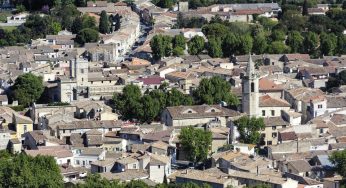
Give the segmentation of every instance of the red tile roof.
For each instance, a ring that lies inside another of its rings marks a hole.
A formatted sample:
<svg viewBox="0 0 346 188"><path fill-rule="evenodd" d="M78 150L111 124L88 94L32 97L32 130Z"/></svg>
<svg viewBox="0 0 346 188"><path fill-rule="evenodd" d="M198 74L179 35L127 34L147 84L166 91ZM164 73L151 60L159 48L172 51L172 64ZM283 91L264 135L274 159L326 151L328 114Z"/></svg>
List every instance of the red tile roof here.
<svg viewBox="0 0 346 188"><path fill-rule="evenodd" d="M158 76L152 76L150 77L143 78L139 78L136 80L142 81L144 85L160 85L164 79Z"/></svg>

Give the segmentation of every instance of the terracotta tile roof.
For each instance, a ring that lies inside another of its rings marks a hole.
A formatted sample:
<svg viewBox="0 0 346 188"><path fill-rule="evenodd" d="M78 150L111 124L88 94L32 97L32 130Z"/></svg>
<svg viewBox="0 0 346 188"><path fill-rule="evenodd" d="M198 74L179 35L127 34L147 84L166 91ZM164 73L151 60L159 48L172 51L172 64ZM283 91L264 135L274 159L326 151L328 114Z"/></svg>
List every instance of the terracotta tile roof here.
<svg viewBox="0 0 346 188"><path fill-rule="evenodd" d="M346 115L344 114L333 114L333 115L330 120L331 121L336 125L341 125L346 124Z"/></svg>
<svg viewBox="0 0 346 188"><path fill-rule="evenodd" d="M261 97L260 96L259 102L259 106L262 107L290 107L291 105L286 101L282 99L273 98L268 95L266 95Z"/></svg>
<svg viewBox="0 0 346 188"><path fill-rule="evenodd" d="M165 81L163 80L165 79L158 76L148 76L150 77L143 78L139 78L136 80L142 81L144 85L159 85L163 82L161 81Z"/></svg>
<svg viewBox="0 0 346 188"><path fill-rule="evenodd" d="M279 91L283 90L283 87L281 85L275 84L275 82L266 78L261 78L259 81L259 90L266 91Z"/></svg>
<svg viewBox="0 0 346 188"><path fill-rule="evenodd" d="M309 54L285 54L285 55L288 59L289 61L294 60L305 60L310 59L310 58Z"/></svg>
<svg viewBox="0 0 346 188"><path fill-rule="evenodd" d="M297 139L297 134L296 136L295 132L279 132L279 136L283 142L284 141L295 140Z"/></svg>
<svg viewBox="0 0 346 188"><path fill-rule="evenodd" d="M284 125L288 126L289 124L289 123L285 121L282 117L266 117L268 118L264 118L264 120L265 126L269 127L274 126L280 126Z"/></svg>

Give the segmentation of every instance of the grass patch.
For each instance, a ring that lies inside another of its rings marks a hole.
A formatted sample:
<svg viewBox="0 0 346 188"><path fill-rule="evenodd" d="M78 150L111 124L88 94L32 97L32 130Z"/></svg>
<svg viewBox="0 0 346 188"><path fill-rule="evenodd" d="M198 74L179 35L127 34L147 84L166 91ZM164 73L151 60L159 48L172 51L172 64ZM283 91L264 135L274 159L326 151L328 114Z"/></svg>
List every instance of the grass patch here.
<svg viewBox="0 0 346 188"><path fill-rule="evenodd" d="M0 11L0 22L6 22L7 21L7 17L12 15L11 11Z"/></svg>
<svg viewBox="0 0 346 188"><path fill-rule="evenodd" d="M10 32L16 29L18 27L16 26L9 26L3 27L5 26L0 26L0 29L2 29L6 31Z"/></svg>

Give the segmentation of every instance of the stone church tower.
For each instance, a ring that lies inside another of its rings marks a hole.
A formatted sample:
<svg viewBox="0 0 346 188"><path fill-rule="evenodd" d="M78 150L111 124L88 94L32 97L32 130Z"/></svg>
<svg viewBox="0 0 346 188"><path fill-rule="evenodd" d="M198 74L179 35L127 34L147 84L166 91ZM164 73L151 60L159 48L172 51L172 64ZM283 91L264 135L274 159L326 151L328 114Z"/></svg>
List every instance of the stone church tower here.
<svg viewBox="0 0 346 188"><path fill-rule="evenodd" d="M259 75L256 69L253 61L251 55L250 55L248 63L246 70L246 72L242 79L242 111L250 116L259 116Z"/></svg>

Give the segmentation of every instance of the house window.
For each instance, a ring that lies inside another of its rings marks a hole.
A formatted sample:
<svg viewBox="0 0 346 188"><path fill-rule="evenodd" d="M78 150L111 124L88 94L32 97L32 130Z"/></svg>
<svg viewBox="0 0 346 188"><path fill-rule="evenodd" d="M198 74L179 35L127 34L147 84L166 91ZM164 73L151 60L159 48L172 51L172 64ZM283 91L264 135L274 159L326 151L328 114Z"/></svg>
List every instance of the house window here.
<svg viewBox="0 0 346 188"><path fill-rule="evenodd" d="M93 84L93 81L91 81L91 84Z"/></svg>
<svg viewBox="0 0 346 188"><path fill-rule="evenodd" d="M267 145L272 145L272 141L267 141Z"/></svg>
<svg viewBox="0 0 346 188"><path fill-rule="evenodd" d="M323 106L324 105L318 105L318 109L321 109Z"/></svg>
<svg viewBox="0 0 346 188"><path fill-rule="evenodd" d="M254 88L254 83L252 81L251 86L251 92L254 92L255 86Z"/></svg>
<svg viewBox="0 0 346 188"><path fill-rule="evenodd" d="M262 133L261 136L263 138L265 138L266 134L264 133Z"/></svg>
<svg viewBox="0 0 346 188"><path fill-rule="evenodd" d="M160 165L158 165L159 170L160 169Z"/></svg>
<svg viewBox="0 0 346 188"><path fill-rule="evenodd" d="M276 126L272 126L272 130L276 130Z"/></svg>
<svg viewBox="0 0 346 188"><path fill-rule="evenodd" d="M271 110L271 115L274 116L275 116L275 110Z"/></svg>
<svg viewBox="0 0 346 188"><path fill-rule="evenodd" d="M27 125L23 125L24 134L25 133L27 132Z"/></svg>
<svg viewBox="0 0 346 188"><path fill-rule="evenodd" d="M282 125L282 128L286 128L286 125Z"/></svg>
<svg viewBox="0 0 346 188"><path fill-rule="evenodd" d="M136 169L136 164L133 164L133 169Z"/></svg>
<svg viewBox="0 0 346 188"><path fill-rule="evenodd" d="M323 128L322 128L319 130L320 134L324 133L323 132Z"/></svg>
<svg viewBox="0 0 346 188"><path fill-rule="evenodd" d="M76 165L80 165L80 161L78 160L76 160Z"/></svg>
<svg viewBox="0 0 346 188"><path fill-rule="evenodd" d="M80 69L80 71L83 75L84 73L84 69Z"/></svg>
<svg viewBox="0 0 346 188"><path fill-rule="evenodd" d="M277 137L277 133L272 133L272 137L275 138Z"/></svg>
<svg viewBox="0 0 346 188"><path fill-rule="evenodd" d="M265 114L265 110L262 110L262 116L265 116L266 112Z"/></svg>
<svg viewBox="0 0 346 188"><path fill-rule="evenodd" d="M65 130L63 130L63 133L65 133Z"/></svg>

